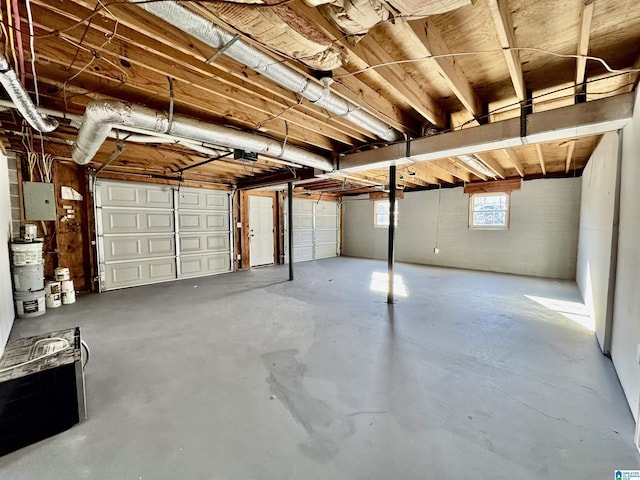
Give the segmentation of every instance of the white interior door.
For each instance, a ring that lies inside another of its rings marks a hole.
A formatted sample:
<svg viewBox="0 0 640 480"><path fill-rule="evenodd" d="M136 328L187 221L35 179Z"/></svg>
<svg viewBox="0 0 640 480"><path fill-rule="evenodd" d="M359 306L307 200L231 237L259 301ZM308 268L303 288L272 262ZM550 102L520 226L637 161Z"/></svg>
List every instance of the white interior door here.
<svg viewBox="0 0 640 480"><path fill-rule="evenodd" d="M270 264L274 264L274 227L273 204L273 197L255 196L249 195L249 217L250 239L250 266L256 266Z"/></svg>

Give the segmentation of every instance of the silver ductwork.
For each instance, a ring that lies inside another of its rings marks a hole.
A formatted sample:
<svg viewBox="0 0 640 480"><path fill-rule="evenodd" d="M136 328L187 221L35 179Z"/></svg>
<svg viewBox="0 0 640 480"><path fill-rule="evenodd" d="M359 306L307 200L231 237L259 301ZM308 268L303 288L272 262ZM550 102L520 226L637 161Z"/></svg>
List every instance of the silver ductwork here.
<svg viewBox="0 0 640 480"><path fill-rule="evenodd" d="M400 133L392 127L363 110L358 106L337 95L319 83L311 80L278 60L258 50L245 41L224 30L201 16L172 1L164 1L141 3L135 0L129 0L141 8L173 25L188 34L219 50L231 58L249 67L282 86L301 95L312 103L350 121L388 142L392 142L401 139Z"/></svg>
<svg viewBox="0 0 640 480"><path fill-rule="evenodd" d="M27 122L36 130L45 133L55 130L58 126L57 120L41 116L38 112L36 107L17 77L15 71L11 69L7 60L1 53L0 56L0 81L15 106Z"/></svg>
<svg viewBox="0 0 640 480"><path fill-rule="evenodd" d="M171 122L166 114L143 106L117 101L94 101L87 105L81 127L73 147L72 157L75 162L83 165L89 163L114 128L133 128L153 134L166 134L179 139L183 139L249 151L302 165L327 171L333 171L333 164L326 158L294 146L284 144L272 139L230 128L200 121L186 116L174 115Z"/></svg>

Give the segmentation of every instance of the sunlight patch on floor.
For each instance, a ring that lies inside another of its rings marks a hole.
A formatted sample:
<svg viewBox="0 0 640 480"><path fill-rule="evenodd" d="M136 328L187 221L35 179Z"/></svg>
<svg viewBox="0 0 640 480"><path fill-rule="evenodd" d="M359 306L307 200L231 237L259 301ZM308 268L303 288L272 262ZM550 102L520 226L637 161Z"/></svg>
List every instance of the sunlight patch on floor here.
<svg viewBox="0 0 640 480"><path fill-rule="evenodd" d="M525 297L539 304L592 331L595 331L595 323L594 318L590 315L587 307L582 303L530 295L525 295Z"/></svg>
<svg viewBox="0 0 640 480"><path fill-rule="evenodd" d="M370 290L383 293L388 293L388 277L387 273L379 272L373 272L371 277ZM404 297L408 297L408 291L401 275L394 275L393 284L394 282L393 292L395 296Z"/></svg>

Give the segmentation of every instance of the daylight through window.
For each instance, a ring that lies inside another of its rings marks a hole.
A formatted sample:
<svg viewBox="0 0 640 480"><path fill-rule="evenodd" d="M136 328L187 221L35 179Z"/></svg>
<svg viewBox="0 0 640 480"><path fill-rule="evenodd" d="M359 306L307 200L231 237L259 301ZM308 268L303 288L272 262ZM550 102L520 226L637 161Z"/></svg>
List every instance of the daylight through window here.
<svg viewBox="0 0 640 480"><path fill-rule="evenodd" d="M374 227L388 227L390 220L390 202L387 200L376 200L374 204ZM398 202L396 202L395 207L395 220L394 225L397 226L398 224Z"/></svg>
<svg viewBox="0 0 640 480"><path fill-rule="evenodd" d="M509 225L509 218L510 196L508 193L492 193L490 194L474 194L470 196L469 219L469 228L490 229L507 229Z"/></svg>

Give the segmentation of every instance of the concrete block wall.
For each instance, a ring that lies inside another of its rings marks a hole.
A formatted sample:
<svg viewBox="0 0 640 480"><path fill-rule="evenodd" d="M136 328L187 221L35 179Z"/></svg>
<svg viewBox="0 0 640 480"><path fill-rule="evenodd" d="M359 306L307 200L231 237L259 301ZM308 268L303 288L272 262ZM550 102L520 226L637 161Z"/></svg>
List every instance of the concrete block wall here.
<svg viewBox="0 0 640 480"><path fill-rule="evenodd" d="M509 230L468 230L469 196L463 193L463 188L457 188L407 193L399 203L399 217L396 235L396 260L406 262L574 280L577 251L581 178L543 179L523 182L521 190L511 194L511 220ZM384 259L387 252L387 229L373 227L373 202L365 195L343 199L343 254L347 256ZM438 254L433 253L436 246L440 249Z"/></svg>

